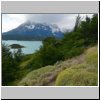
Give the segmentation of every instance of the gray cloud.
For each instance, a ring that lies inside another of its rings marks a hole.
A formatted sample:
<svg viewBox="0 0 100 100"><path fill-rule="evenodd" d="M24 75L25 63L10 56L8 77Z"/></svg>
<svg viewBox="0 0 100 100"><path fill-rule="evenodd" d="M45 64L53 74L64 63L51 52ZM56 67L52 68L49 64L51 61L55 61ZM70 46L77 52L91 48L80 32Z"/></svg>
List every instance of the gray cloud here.
<svg viewBox="0 0 100 100"><path fill-rule="evenodd" d="M63 32L63 29L73 29L73 28L75 24L76 18L78 14L5 14L2 16L3 22L2 24L3 28L2 30L5 31L7 31L12 29L16 27L26 21L29 21L39 23L44 23L57 24ZM92 15L92 14L80 14L80 16L85 18L86 15L88 15L90 18Z"/></svg>
<svg viewBox="0 0 100 100"><path fill-rule="evenodd" d="M27 20L33 22L45 23L56 24L62 29L60 30L66 29L64 28L72 29L74 27L76 16L79 14L29 14L31 15L27 15Z"/></svg>
<svg viewBox="0 0 100 100"><path fill-rule="evenodd" d="M65 17L67 16L63 14L33 14L31 15L27 15L27 19L34 22L34 21L39 22L53 23L56 23L63 20L64 16Z"/></svg>

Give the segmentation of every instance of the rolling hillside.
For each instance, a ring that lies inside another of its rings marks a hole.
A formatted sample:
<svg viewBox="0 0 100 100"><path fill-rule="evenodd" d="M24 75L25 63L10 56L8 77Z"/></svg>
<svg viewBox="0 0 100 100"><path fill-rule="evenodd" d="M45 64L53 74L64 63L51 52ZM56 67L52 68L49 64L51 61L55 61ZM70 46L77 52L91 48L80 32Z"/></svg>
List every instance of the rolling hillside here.
<svg viewBox="0 0 100 100"><path fill-rule="evenodd" d="M98 53L97 46L89 48L84 52L84 53L79 56L63 61L60 61L56 63L53 65L49 65L45 67L35 70L27 74L17 85L26 86L90 86L94 85L92 86L97 86L98 80Z"/></svg>

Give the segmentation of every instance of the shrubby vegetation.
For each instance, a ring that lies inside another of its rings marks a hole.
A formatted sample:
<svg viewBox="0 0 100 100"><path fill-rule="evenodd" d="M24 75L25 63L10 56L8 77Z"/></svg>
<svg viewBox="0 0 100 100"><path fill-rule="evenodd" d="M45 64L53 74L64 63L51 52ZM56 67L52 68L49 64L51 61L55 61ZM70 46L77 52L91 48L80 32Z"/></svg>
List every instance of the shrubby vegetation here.
<svg viewBox="0 0 100 100"><path fill-rule="evenodd" d="M18 65L18 61L17 63L14 57L10 51L10 49L6 46L8 45L3 44L2 47L2 85L6 85L11 81L13 81L16 77L18 69L18 66L17 68Z"/></svg>
<svg viewBox="0 0 100 100"><path fill-rule="evenodd" d="M85 57L83 62L80 64L78 64L70 66L70 68L68 68L60 73L57 78L56 83L56 85L61 86L97 86L98 84L98 69L97 71L98 67L98 52L97 47L94 47L90 48L84 53Z"/></svg>
<svg viewBox="0 0 100 100"><path fill-rule="evenodd" d="M97 45L98 39L98 15L96 14L94 14L92 18L86 17L86 20L82 21L79 15L77 16L75 26L72 32L66 33L63 39L58 39L49 37L43 41L43 46L41 46L40 50L36 51L36 53L29 55L23 55L20 49L14 54L12 54L9 50L6 45L3 45L2 48L2 81L3 85L10 85L7 83L9 83L18 79L18 80L20 79L25 76L28 72L33 71L35 74L35 71L33 70L38 69L44 67L48 65L54 65L56 62L61 61L67 60L77 56L83 53L86 49L95 45ZM69 79L69 83L66 83L66 79L64 85L96 85L96 83L91 83L94 82L95 78L95 77L94 73L85 71L85 70L84 71L81 77L84 77L84 80L79 80L83 83L81 84L76 83L68 84L72 82ZM70 69L72 70L66 70L62 73L65 73L64 76L69 75L68 77L72 74L67 74L70 72L78 74L75 76L81 76L80 73L83 70L74 69ZM92 59L94 59L93 62L95 62L97 64L95 61L95 56L97 61L97 55L93 55L91 54L90 53L91 57L89 56L91 60L90 61L87 54L86 64L87 62L87 64L91 62L92 64ZM58 78L56 83L58 84L56 85L60 85L60 78ZM84 84L84 82L88 81L88 79L90 79L89 84ZM88 67L88 69L93 67L94 68L91 64L91 67ZM89 76L93 76L94 80L92 80L93 79ZM87 74L88 78L85 79L86 76ZM59 77L63 76L64 75L60 75ZM73 81L75 78L72 77ZM84 63L83 65L85 67L86 67ZM69 71L68 72L68 73L65 72ZM85 76L85 72L86 72L86 74ZM76 78L75 82L77 80ZM26 84L25 82L26 86L28 83ZM79 66L81 66L80 64ZM62 83L61 85L63 85ZM20 78L19 77L20 75Z"/></svg>
<svg viewBox="0 0 100 100"><path fill-rule="evenodd" d="M22 64L23 60L25 63L26 60L30 60L28 59L32 56L28 55L24 55L22 52L21 48L20 48L17 50L16 50L12 53L10 50L9 46L4 44L2 44L2 85L4 86L8 85L12 85L17 84L15 83L19 80L25 75L29 72L31 72L29 71L31 70L26 67L23 68L23 65L25 65L23 62ZM29 65L28 61L27 61L26 65L28 63Z"/></svg>
<svg viewBox="0 0 100 100"><path fill-rule="evenodd" d="M62 61L53 65L46 66L32 71L25 76L17 85L26 86L48 86L52 85L55 86L53 85L62 86L97 86L98 84L98 59L97 61L98 55L97 46L93 47L92 47L88 49L81 55L64 61ZM91 57L92 55L92 59Z"/></svg>

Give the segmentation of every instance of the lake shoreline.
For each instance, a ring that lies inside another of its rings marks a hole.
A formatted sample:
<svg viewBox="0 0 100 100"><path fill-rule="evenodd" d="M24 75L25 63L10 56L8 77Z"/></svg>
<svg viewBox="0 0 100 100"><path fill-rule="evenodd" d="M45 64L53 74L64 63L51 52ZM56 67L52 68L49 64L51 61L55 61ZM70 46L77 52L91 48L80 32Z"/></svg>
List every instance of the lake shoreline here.
<svg viewBox="0 0 100 100"><path fill-rule="evenodd" d="M44 41L42 40L6 40L2 39L2 41Z"/></svg>

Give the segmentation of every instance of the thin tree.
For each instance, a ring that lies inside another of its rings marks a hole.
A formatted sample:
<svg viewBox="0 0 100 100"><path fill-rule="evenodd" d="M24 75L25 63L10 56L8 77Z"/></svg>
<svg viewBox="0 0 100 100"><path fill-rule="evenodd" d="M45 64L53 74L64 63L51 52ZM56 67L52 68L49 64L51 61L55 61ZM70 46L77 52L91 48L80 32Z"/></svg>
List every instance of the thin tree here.
<svg viewBox="0 0 100 100"><path fill-rule="evenodd" d="M80 21L81 18L79 14L78 15L76 19L74 30L74 33L76 31L80 24L81 19Z"/></svg>

